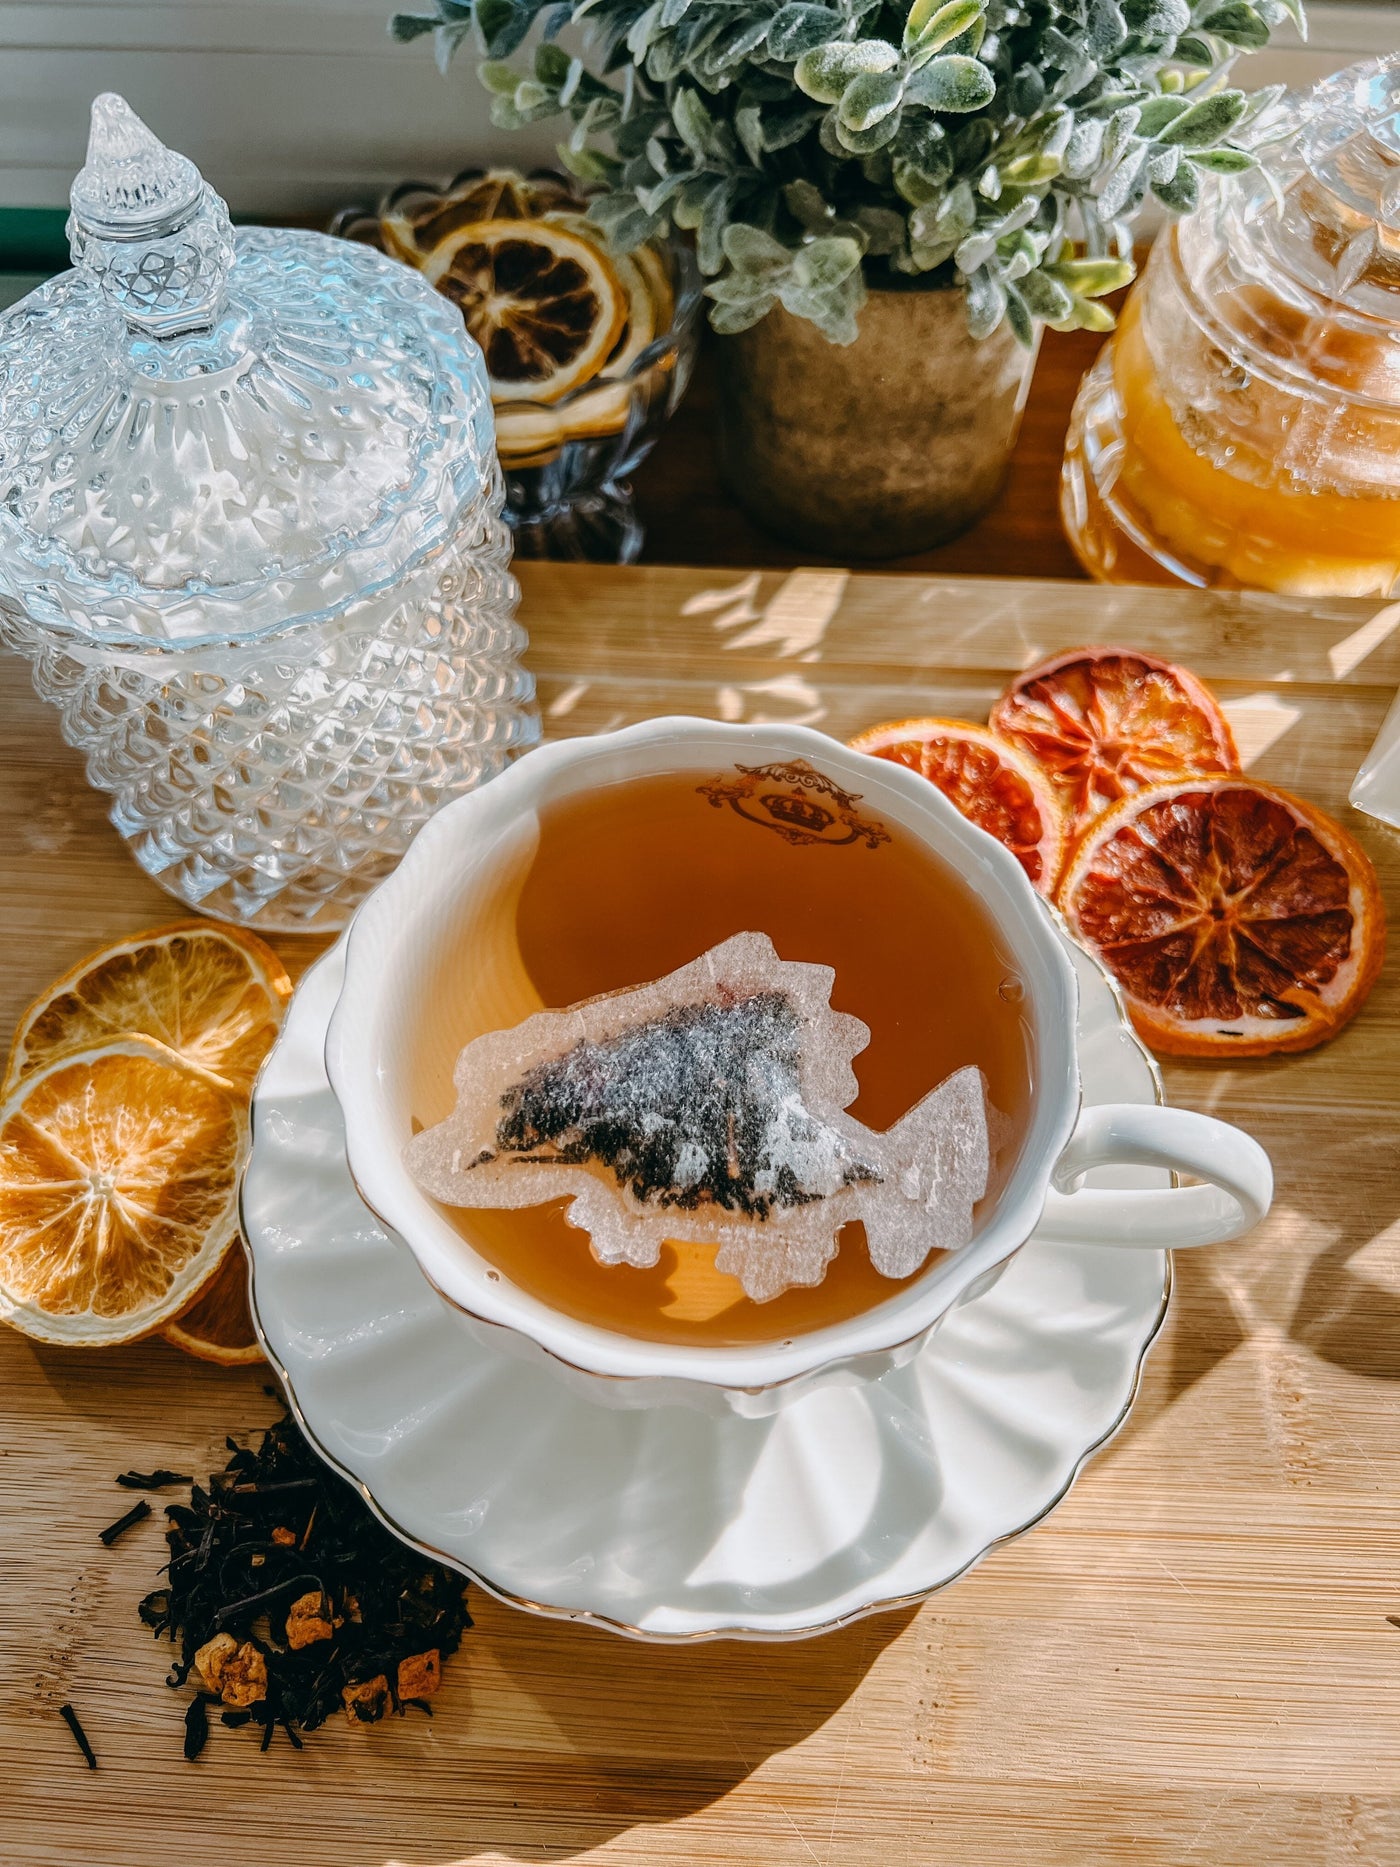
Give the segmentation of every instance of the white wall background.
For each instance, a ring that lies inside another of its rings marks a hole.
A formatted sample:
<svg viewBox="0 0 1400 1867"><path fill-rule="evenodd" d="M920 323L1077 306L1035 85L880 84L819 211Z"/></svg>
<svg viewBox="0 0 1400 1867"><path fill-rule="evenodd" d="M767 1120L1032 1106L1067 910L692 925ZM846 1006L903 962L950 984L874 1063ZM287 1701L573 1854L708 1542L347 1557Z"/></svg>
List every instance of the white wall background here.
<svg viewBox="0 0 1400 1867"><path fill-rule="evenodd" d="M489 125L488 102L464 56L446 79L437 73L428 39L406 46L390 43L384 24L395 0L0 0L0 207L62 206L85 145L87 104L98 90L120 90L166 141L191 155L237 211L245 214L322 213L349 200L370 199L386 185L409 176L436 179L494 154L524 164L551 159L557 125L506 138ZM1311 45L1282 44L1241 64L1246 81L1301 83L1381 49L1400 49L1400 4L1395 0L1313 0Z"/></svg>

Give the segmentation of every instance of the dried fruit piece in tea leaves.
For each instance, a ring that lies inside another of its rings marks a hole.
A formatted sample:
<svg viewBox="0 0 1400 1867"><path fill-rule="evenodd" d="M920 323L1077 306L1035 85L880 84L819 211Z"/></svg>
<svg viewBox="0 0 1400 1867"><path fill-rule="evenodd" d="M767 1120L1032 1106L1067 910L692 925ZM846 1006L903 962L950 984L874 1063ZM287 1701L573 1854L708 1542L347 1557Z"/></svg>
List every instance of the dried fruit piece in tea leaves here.
<svg viewBox="0 0 1400 1867"><path fill-rule="evenodd" d="M189 1681L202 1689L186 1713L185 1755L198 1757L207 1737L209 1704L222 1704L225 1725L257 1724L265 1747L279 1725L294 1745L339 1709L355 1723L370 1723L411 1703L425 1710L440 1681L442 1662L455 1651L471 1622L461 1575L410 1550L385 1529L354 1490L325 1466L287 1416L268 1429L256 1451L229 1441L230 1460L206 1485L193 1485L189 1504L167 1505L168 1581L140 1604L144 1622L180 1644L168 1683L177 1688Z"/></svg>

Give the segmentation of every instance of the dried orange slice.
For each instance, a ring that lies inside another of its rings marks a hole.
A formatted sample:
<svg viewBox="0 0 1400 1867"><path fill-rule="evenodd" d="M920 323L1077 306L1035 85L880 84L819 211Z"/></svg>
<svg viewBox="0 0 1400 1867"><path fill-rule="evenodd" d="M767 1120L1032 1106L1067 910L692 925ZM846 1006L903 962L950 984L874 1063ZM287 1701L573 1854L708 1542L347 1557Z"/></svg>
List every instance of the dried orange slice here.
<svg viewBox="0 0 1400 1867"><path fill-rule="evenodd" d="M1068 818L1071 840L1111 804L1146 787L1183 774L1237 772L1239 761L1229 726L1209 689L1191 672L1144 653L1106 647L1069 650L1020 675L992 708L988 726L1039 763L1048 772Z"/></svg>
<svg viewBox="0 0 1400 1867"><path fill-rule="evenodd" d="M275 1037L292 984L273 950L252 934L202 921L185 921L121 941L85 959L47 990L23 1016L11 1048L3 1093L57 1056L134 1032L153 1038L232 1089L246 1092Z"/></svg>
<svg viewBox="0 0 1400 1867"><path fill-rule="evenodd" d="M1136 1028L1153 1047L1168 1054L1219 1058L1308 1049L1334 1034L1360 1009L1380 969L1385 943L1384 911L1373 865L1354 838L1321 811L1288 793L1236 776L1165 783L1122 801L1092 825L1073 855L1058 897L1075 933L1103 961L1123 987Z"/></svg>
<svg viewBox="0 0 1400 1867"><path fill-rule="evenodd" d="M164 1339L195 1357L225 1366L256 1364L264 1358L253 1324L248 1299L248 1268L244 1250L236 1246L228 1251L213 1278L192 1302L175 1320L166 1324L161 1332Z"/></svg>
<svg viewBox="0 0 1400 1867"><path fill-rule="evenodd" d="M236 1233L236 1182L244 1151L247 1123L244 1103L173 1052L145 1037L124 1037L102 1047L55 1058L24 1077L0 1106L0 1318L45 1341L80 1346L106 1346L135 1339L175 1317L215 1270Z"/></svg>
<svg viewBox="0 0 1400 1867"><path fill-rule="evenodd" d="M425 277L461 308L469 331L483 349L494 399L526 398L551 402L595 376L609 359L628 316L628 301L613 264L598 244L548 220L497 220L472 223L447 236L420 264Z"/></svg>
<svg viewBox="0 0 1400 1867"><path fill-rule="evenodd" d="M849 741L852 748L902 764L932 781L966 817L1008 847L1018 858L1034 886L1049 895L1059 875L1065 850L1062 814L1048 777L1035 763L987 729L962 721L930 718L891 723L873 728Z"/></svg>

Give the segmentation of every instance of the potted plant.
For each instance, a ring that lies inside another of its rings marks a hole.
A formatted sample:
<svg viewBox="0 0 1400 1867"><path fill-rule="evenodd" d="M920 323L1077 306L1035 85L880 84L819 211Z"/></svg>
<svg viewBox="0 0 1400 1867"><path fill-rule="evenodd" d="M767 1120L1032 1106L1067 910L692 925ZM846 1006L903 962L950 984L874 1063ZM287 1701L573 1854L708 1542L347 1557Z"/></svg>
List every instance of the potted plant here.
<svg viewBox="0 0 1400 1867"><path fill-rule="evenodd" d="M721 353L721 462L734 493L761 521L809 548L881 557L930 545L966 527L996 498L1025 397L1041 327L1111 329L1104 297L1133 278L1130 223L1150 197L1175 213L1195 205L1202 175L1237 172L1254 162L1238 133L1277 93L1245 94L1224 84L1234 54L1262 46L1286 16L1302 26L1301 0L637 0L634 0L433 0L434 12L396 16L390 29L401 39L434 32L442 64L470 35L486 55L480 77L495 95L494 122L512 128L561 112L573 120L561 160L599 191L589 211L624 249L670 226L693 231ZM542 29L528 73L508 64L538 21ZM576 25L580 55L555 39Z"/></svg>

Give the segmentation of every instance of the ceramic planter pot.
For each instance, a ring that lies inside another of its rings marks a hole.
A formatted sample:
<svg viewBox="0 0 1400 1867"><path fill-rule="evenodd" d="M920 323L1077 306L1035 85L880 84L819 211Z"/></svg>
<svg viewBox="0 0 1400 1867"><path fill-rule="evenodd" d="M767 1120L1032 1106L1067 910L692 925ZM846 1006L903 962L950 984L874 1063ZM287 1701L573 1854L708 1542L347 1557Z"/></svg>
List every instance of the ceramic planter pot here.
<svg viewBox="0 0 1400 1867"><path fill-rule="evenodd" d="M725 480L738 502L767 530L821 554L879 559L927 549L962 533L994 502L1001 487L1033 373L1036 354L1020 348L1006 323L980 344L969 335L960 290L871 290L854 344L833 345L813 325L777 306L751 330L720 340L721 464Z"/></svg>

